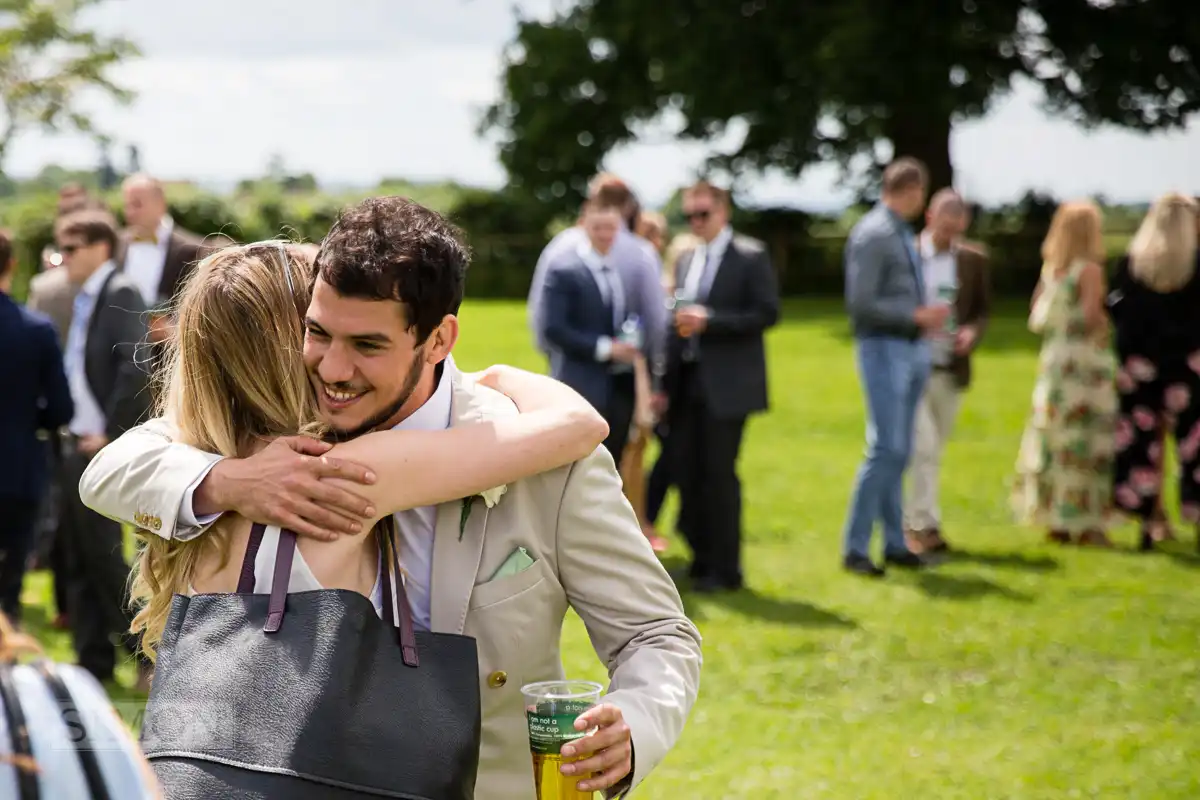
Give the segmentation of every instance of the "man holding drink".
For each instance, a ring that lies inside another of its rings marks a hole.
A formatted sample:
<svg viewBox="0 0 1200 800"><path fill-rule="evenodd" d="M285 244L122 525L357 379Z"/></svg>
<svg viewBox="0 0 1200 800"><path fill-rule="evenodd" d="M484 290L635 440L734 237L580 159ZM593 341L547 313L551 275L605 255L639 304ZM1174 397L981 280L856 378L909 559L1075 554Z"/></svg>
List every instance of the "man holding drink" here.
<svg viewBox="0 0 1200 800"><path fill-rule="evenodd" d="M924 208L929 185L927 167L913 158L899 158L884 171L881 201L856 224L845 245L846 301L853 328L858 366L866 402L868 451L857 476L844 533L844 568L853 573L877 578L885 573L870 557L869 548L876 519L882 521L885 564L917 569L925 565L923 558L909 549L904 536L902 492L903 478L912 447L914 419L931 367L930 337L943 329L950 315L950 305L942 300L929 304L921 259L910 223Z"/></svg>

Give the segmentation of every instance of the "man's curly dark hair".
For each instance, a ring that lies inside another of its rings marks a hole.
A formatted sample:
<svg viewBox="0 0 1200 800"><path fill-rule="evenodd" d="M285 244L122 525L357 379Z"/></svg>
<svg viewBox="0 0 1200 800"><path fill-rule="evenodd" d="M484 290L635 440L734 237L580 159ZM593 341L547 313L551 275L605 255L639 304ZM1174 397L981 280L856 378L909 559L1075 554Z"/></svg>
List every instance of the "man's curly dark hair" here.
<svg viewBox="0 0 1200 800"><path fill-rule="evenodd" d="M392 300L403 304L408 327L413 330L418 345L425 341L446 315L458 313L464 294L465 274L470 261L470 251L460 230L441 215L406 198L395 196L370 198L343 210L322 243L314 263L314 280L319 277L343 297L372 300Z"/></svg>

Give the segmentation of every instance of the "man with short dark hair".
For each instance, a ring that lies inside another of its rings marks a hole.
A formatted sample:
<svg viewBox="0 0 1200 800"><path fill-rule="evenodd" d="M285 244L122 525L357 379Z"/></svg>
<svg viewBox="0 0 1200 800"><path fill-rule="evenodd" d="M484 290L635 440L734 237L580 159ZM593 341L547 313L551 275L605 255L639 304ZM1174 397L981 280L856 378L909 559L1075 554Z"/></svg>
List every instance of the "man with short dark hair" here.
<svg viewBox="0 0 1200 800"><path fill-rule="evenodd" d="M37 437L41 430L57 436L57 429L70 421L74 408L63 367L62 355L52 323L40 313L22 308L10 295L16 264L9 235L0 231L0 378L6 389L0 393L0 445L5 457L0 463L0 587L0 609L15 622L20 622L20 594L27 561L33 546L40 503L48 485L48 461L44 442Z"/></svg>
<svg viewBox="0 0 1200 800"><path fill-rule="evenodd" d="M563 754L584 759L562 767L587 791L606 791L610 797L633 789L677 741L698 690L700 659L699 635L685 614L677 591L645 539L621 488L614 461L603 447L583 461L509 485L493 508L467 498L396 514L397 544L414 625L419 629L466 635L477 640L483 719L476 797L480 800L515 800L533 795L522 684L564 677L559 647L565 613L571 607L584 620L598 656L611 676L607 697L579 719L579 726L596 732L569 745ZM304 312L304 358L321 416L343 438L386 427L435 430L515 414L512 402L459 371L450 355L459 333L458 315L469 254L457 230L438 214L401 197L370 198L343 212L318 251L311 303ZM317 459L329 446L301 436L278 440L247 459L225 459L172 442L171 425L156 419L106 448L79 484L84 501L114 518L151 520L154 533L183 540L202 534L224 511L321 539L353 531L370 513L364 501L322 479L369 480L360 466Z"/></svg>
<svg viewBox="0 0 1200 800"><path fill-rule="evenodd" d="M142 421L148 410L147 375L137 362L137 351L146 338L145 305L137 288L125 275L119 273L112 259L118 237L115 221L106 211L82 210L58 219L54 233L67 278L78 287L65 352L66 372L75 409L63 446L62 476L65 502L59 530L66 558L68 615L80 664L102 681L114 678L115 654L111 636L127 636L131 618L126 591L128 567L124 559L121 525L86 508L74 490L91 459L109 442ZM139 682L144 686L148 676L147 662L139 662ZM125 638L126 646L134 650L133 640Z"/></svg>
<svg viewBox="0 0 1200 800"><path fill-rule="evenodd" d="M742 495L736 466L748 416L768 409L765 332L777 323L780 311L778 282L765 247L760 241L736 234L730 224L731 208L727 191L703 181L683 191L683 213L701 244L681 254L675 266L676 305L663 386L667 397L666 421L671 429L666 447L681 494L679 527L694 553L690 573L696 592L738 591L745 584L741 566Z"/></svg>
<svg viewBox="0 0 1200 800"><path fill-rule="evenodd" d="M844 533L844 567L851 572L878 578L885 572L870 559L869 548L875 521L883 522L885 564L917 569L925 562L906 546L903 524L903 476L911 453L914 419L930 368L929 335L942 328L951 313L948 302L928 303L916 237L909 223L924 210L928 189L927 167L913 158L899 158L884 170L881 201L853 227L845 248L847 306L852 323L858 367L866 402L868 451L857 476Z"/></svg>

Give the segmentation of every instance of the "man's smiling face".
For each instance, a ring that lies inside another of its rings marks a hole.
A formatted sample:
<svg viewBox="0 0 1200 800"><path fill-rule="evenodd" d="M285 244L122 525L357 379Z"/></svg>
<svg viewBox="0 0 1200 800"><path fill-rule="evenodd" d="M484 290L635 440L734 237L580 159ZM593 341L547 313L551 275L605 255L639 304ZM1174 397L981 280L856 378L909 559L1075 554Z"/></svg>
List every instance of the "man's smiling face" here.
<svg viewBox="0 0 1200 800"><path fill-rule="evenodd" d="M317 278L306 318L304 359L323 419L343 436L350 437L399 421L416 409L408 407L415 391L428 366L425 358L428 341L418 345L414 329L408 326L403 304L393 301L341 297L329 284Z"/></svg>

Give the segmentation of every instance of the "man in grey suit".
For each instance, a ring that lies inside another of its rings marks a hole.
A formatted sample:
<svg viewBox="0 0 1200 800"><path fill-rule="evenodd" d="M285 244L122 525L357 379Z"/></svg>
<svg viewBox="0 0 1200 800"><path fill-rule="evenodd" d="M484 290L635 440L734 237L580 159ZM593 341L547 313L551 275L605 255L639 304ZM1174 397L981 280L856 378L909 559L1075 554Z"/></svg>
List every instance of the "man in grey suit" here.
<svg viewBox="0 0 1200 800"><path fill-rule="evenodd" d="M941 328L950 314L949 304L926 305L924 281L914 232L908 223L922 213L928 193L927 167L915 159L900 158L884 171L881 201L851 231L846 247L846 301L853 328L858 367L866 402L867 455L858 472L844 533L844 568L854 573L877 577L885 572L870 559L869 546L876 519L883 523L885 564L916 569L924 565L922 558L908 549L903 530L902 493L903 475L910 457L915 413L931 368L931 356L926 334Z"/></svg>
<svg viewBox="0 0 1200 800"><path fill-rule="evenodd" d="M119 239L114 219L106 211L84 210L59 218L54 232L68 279L78 287L64 357L75 412L63 442L62 484L66 487L61 531L66 557L68 614L80 665L102 681L113 679L116 653L110 636L127 636L130 619L125 589L128 570L123 554L121 525L84 507L75 488L92 457L108 443L143 420L148 412L147 374L138 364L137 352L147 339L146 305L136 284L125 274L118 272L113 257ZM139 663L139 683L145 683L149 665ZM125 638L126 645L133 649L131 639Z"/></svg>

